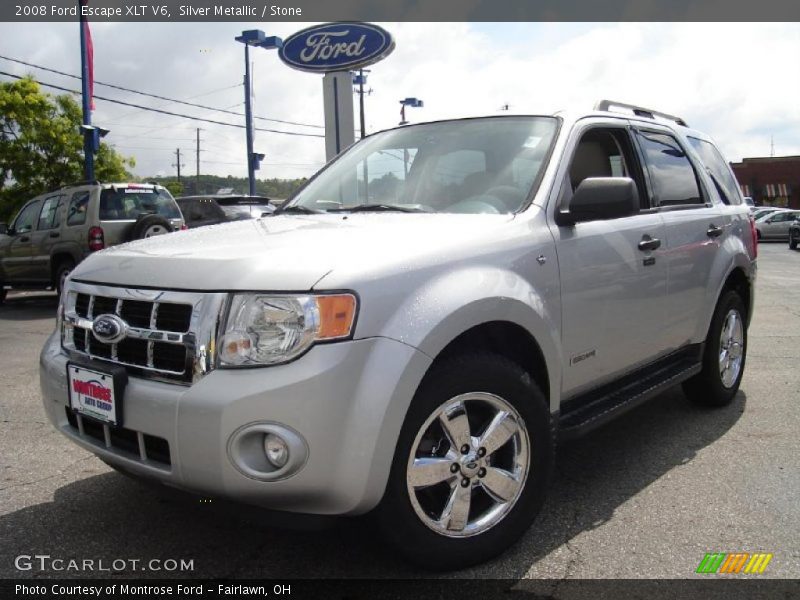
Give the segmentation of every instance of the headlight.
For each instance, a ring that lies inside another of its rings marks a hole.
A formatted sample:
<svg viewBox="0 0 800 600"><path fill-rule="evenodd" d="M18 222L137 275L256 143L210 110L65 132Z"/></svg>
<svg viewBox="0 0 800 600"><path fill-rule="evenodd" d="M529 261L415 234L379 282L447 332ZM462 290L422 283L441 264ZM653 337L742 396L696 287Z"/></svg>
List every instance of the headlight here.
<svg viewBox="0 0 800 600"><path fill-rule="evenodd" d="M224 331L219 344L219 356L220 366L248 366L271 365L289 361L299 356L317 341L328 341L350 337L355 318L357 305L355 296L351 294L325 295L289 295L237 294L232 297Z"/></svg>

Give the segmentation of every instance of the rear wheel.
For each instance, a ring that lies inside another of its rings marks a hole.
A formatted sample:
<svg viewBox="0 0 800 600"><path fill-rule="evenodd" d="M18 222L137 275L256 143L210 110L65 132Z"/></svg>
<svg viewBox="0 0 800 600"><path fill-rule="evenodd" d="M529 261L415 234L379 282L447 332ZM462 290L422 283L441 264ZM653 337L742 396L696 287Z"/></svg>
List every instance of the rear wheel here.
<svg viewBox="0 0 800 600"><path fill-rule="evenodd" d="M544 397L526 372L510 360L492 354L476 354L448 360L434 367L419 389L410 408L399 439L385 495L376 513L384 535L406 559L429 569L454 569L482 562L502 552L527 530L542 506L553 465L554 451L550 412Z"/></svg>
<svg viewBox="0 0 800 600"><path fill-rule="evenodd" d="M790 231L789 236L789 248L793 250L797 249L798 243L798 234L794 231Z"/></svg>
<svg viewBox="0 0 800 600"><path fill-rule="evenodd" d="M68 277L76 265L71 259L64 259L57 266L55 274L55 286L57 292L60 296Z"/></svg>
<svg viewBox="0 0 800 600"><path fill-rule="evenodd" d="M684 391L693 402L708 406L724 406L730 403L738 390L744 370L747 346L747 332L745 318L745 306L739 294L734 291L728 291L723 293L717 305L705 344L703 360L703 368L701 372L683 384Z"/></svg>

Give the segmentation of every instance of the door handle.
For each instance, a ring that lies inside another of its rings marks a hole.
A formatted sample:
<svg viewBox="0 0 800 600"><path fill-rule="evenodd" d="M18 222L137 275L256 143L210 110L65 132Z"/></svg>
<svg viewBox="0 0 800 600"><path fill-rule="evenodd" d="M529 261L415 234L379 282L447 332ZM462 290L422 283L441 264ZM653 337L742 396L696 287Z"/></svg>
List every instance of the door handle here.
<svg viewBox="0 0 800 600"><path fill-rule="evenodd" d="M723 227L717 226L712 223L709 226L706 233L708 237L715 238L713 237L718 237L723 234L724 229Z"/></svg>
<svg viewBox="0 0 800 600"><path fill-rule="evenodd" d="M56 232L51 232L49 235L50 238L56 238L60 237L60 233Z"/></svg>
<svg viewBox="0 0 800 600"><path fill-rule="evenodd" d="M30 241L30 237L28 236L23 236L19 238L20 243L21 242L28 242Z"/></svg>
<svg viewBox="0 0 800 600"><path fill-rule="evenodd" d="M640 251L648 251L655 250L661 246L661 240L657 238L652 238L650 235L646 234L642 238L642 240L638 243L638 247Z"/></svg>

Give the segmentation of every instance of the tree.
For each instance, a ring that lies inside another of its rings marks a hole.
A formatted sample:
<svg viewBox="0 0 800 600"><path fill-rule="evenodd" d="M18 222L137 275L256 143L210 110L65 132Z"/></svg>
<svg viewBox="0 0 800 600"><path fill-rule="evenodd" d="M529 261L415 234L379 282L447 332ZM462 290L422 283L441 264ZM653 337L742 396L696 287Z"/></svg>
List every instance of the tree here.
<svg viewBox="0 0 800 600"><path fill-rule="evenodd" d="M182 195L184 188L183 183L175 180L171 180L162 182L162 184L170 193L174 197L178 197Z"/></svg>
<svg viewBox="0 0 800 600"><path fill-rule="evenodd" d="M80 107L70 95L52 96L42 92L38 83L32 78L28 77L18 81L0 83L0 218L7 218L26 201L37 195L83 179L83 139L80 129L82 120ZM134 164L133 159L122 156L105 143L101 143L95 162L96 178L105 181L123 181L132 177L128 171Z"/></svg>

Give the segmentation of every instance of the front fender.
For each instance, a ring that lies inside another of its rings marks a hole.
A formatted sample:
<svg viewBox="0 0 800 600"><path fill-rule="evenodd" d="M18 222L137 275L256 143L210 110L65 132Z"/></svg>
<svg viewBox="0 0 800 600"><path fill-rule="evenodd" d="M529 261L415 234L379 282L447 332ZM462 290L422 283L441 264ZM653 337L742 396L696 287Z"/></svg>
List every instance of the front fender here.
<svg viewBox="0 0 800 600"><path fill-rule="evenodd" d="M499 321L510 322L523 328L536 340L545 359L551 393L550 404L552 410L557 410L561 378L559 325L561 321L558 299L559 291L556 264L544 266L535 265L536 286L531 285L530 279L515 271L487 266L470 266L444 271L423 282L381 317L365 312L364 316L369 322L363 326L359 324L359 335L387 337L407 344L434 358L452 341L461 334L478 325ZM517 261L523 271L527 261Z"/></svg>

